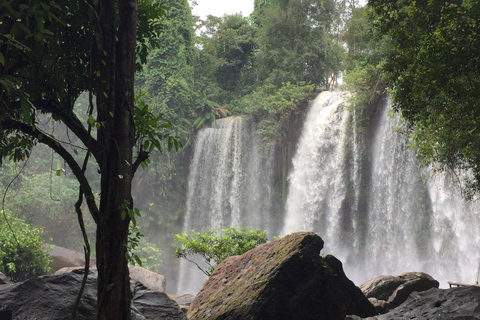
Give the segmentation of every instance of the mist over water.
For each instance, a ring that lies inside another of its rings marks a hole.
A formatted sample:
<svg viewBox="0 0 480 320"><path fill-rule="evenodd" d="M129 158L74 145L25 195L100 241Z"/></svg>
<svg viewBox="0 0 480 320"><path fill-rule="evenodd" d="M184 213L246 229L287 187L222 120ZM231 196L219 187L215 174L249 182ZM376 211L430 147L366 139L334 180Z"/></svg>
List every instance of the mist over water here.
<svg viewBox="0 0 480 320"><path fill-rule="evenodd" d="M390 117L391 107L388 99L376 106L364 121L358 121L359 114L348 106L348 95L340 92L323 92L316 98L308 112L294 158L288 182L289 190L285 205L285 212L275 212L274 199L274 151L263 149L250 120L234 117L217 121L218 127L201 130L198 136L190 171L187 209L183 231L204 231L208 227L248 226L268 230L269 236L307 230L314 231L324 239L326 245L321 254L332 253L343 262L347 276L357 284L381 274L398 274L409 271L426 271L446 287L446 281L472 283L476 282L479 253L479 219L480 207L478 202L468 203L462 199L454 177L447 174L433 174L430 168L421 168L414 150L409 149L407 136L401 132L407 130L397 116ZM182 261L178 293L194 292L199 290L205 278L194 266ZM275 225L276 219L282 219L280 230Z"/></svg>

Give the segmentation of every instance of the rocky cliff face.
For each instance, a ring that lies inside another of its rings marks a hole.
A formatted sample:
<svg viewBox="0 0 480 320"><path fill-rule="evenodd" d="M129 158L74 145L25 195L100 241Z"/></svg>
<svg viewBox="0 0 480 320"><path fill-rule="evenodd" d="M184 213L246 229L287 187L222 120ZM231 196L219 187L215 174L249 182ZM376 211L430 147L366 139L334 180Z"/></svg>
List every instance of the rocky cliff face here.
<svg viewBox="0 0 480 320"><path fill-rule="evenodd" d="M187 315L190 320L218 320L222 319L235 320L267 320L316 319L333 320L344 319L347 314L354 314L365 317L375 315L375 309L362 293L344 274L341 262L333 256L320 257L320 251L323 247L323 241L318 235L308 232L298 232L255 248L240 256L234 256L226 259L217 267L191 305Z"/></svg>

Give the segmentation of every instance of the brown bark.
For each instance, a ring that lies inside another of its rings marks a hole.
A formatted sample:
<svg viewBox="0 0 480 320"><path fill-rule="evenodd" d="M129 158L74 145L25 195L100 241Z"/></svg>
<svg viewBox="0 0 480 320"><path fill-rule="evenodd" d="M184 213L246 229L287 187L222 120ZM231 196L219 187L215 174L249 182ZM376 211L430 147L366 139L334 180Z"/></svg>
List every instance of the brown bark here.
<svg viewBox="0 0 480 320"><path fill-rule="evenodd" d="M128 239L129 217L121 218L122 211L133 207L131 192L131 181L133 177L132 160L134 137L133 109L136 36L136 0L118 0L118 26L115 26L115 9L113 0L99 1L98 10L100 21L96 30L96 39L98 44L97 63L101 76L97 86L98 122L105 124L98 131L98 143L105 147L102 152L100 167L101 175L100 216L97 226L97 239L96 246L98 275L98 296L97 319L108 320L130 320L131 295L125 245Z"/></svg>

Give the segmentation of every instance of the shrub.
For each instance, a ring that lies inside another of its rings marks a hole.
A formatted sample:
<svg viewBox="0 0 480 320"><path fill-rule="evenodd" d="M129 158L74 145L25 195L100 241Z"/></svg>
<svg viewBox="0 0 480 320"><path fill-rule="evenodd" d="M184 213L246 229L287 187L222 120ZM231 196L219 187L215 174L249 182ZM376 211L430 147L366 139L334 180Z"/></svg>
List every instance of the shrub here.
<svg viewBox="0 0 480 320"><path fill-rule="evenodd" d="M301 110L307 106L307 102L317 94L314 85L307 85L303 83L294 84L286 83L279 88L269 84L258 87L255 91L241 99L237 103L236 109L251 116L259 122L259 127L258 132L264 142L272 144L281 143L285 138L289 123L293 116L300 114Z"/></svg>
<svg viewBox="0 0 480 320"><path fill-rule="evenodd" d="M43 233L43 229L29 224L20 218L16 217L12 214L1 211L0 220L3 220L0 224L0 271L4 273L13 282L23 281L31 277L51 273L49 254L41 248L43 242L41 238Z"/></svg>
<svg viewBox="0 0 480 320"><path fill-rule="evenodd" d="M220 235L217 229L208 229L204 234L192 230L190 235L186 233L182 234L175 234L175 240L180 244L175 253L178 258L183 258L195 264L203 272L209 277L217 265L227 257L235 255L240 255L257 246L268 241L265 231L261 231L257 229L253 230L242 228L237 228L231 227L227 229L222 229ZM201 255L208 268L203 268L193 260L186 258L193 255Z"/></svg>

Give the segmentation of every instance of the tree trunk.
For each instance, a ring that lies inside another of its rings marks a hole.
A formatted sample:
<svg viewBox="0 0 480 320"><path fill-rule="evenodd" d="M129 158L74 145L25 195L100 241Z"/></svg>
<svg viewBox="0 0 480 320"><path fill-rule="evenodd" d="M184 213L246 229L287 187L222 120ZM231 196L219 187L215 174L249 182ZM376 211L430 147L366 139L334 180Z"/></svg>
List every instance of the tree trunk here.
<svg viewBox="0 0 480 320"><path fill-rule="evenodd" d="M131 182L133 177L132 162L135 129L133 116L134 102L134 82L137 16L136 18L137 0L118 0L118 24L115 26L115 3L111 0L103 0L98 3L99 22L96 28L97 49L95 55L97 69L101 76L96 85L98 114L97 121L100 125L97 134L98 141L104 148L99 151L101 178L100 215L97 223L96 246L98 277L98 294L97 319L108 320L131 320L131 296L126 248L130 219L128 214L122 216L122 212L133 209L133 202L131 194Z"/></svg>
<svg viewBox="0 0 480 320"><path fill-rule="evenodd" d="M108 214L111 218L106 226L97 225L97 240L96 247L97 253L98 283L97 288L98 292L97 297L97 319L108 320L118 319L121 320L131 320L130 308L132 296L131 294L127 261L125 255L126 248L124 246L127 240L126 233L128 234L128 225L127 221L122 221L118 210L113 210Z"/></svg>

